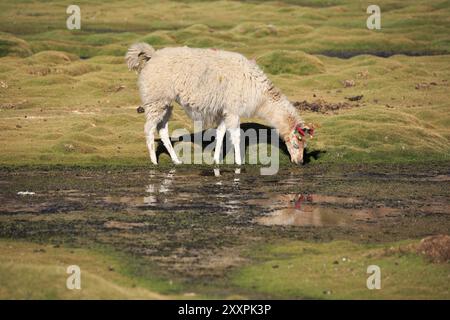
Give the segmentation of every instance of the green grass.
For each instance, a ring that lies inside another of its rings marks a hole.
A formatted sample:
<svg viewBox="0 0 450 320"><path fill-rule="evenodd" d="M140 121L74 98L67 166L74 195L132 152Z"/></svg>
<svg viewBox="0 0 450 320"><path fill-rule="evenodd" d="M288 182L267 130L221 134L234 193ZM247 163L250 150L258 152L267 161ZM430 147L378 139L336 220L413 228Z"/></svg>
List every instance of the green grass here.
<svg viewBox="0 0 450 320"><path fill-rule="evenodd" d="M76 32L65 30L66 3L62 1L40 2L18 1L2 3L0 30L23 37L34 51L56 48L87 56L106 54L122 55L131 42L144 39L155 40L155 45L194 44L205 47L215 45L229 49L240 49L247 53L265 54L268 50L279 49L302 50L309 53L332 52L366 52L389 51L449 53L448 20L449 7L448 2L437 0L427 2L411 0L400 3L390 0L382 0L377 3L382 11L382 30L373 32L366 29L367 5L348 0L338 1L228 1L154 1L128 0L126 10L122 1L111 1L106 4L101 1L83 1L79 3L82 14L82 29Z"/></svg>
<svg viewBox="0 0 450 320"><path fill-rule="evenodd" d="M314 244L295 241L265 246L248 252L248 257L259 262L243 268L235 274L234 283L255 293L266 294L275 298L351 299L449 299L450 287L447 279L450 275L448 264L430 264L422 257L409 250L408 242L370 246L360 245L343 241L337 241L324 244ZM381 289L369 290L366 285L366 281L369 276L366 269L370 265L378 265L381 270Z"/></svg>
<svg viewBox="0 0 450 320"><path fill-rule="evenodd" d="M5 299L175 299L183 296L168 293L178 290L177 285L154 277L141 278L135 271L143 268L128 258L128 263L124 265L123 258L110 252L85 249L57 247L50 245L42 245L34 243L3 240L0 243L0 254L2 258L0 262L0 298ZM66 281L69 276L66 272L69 265L76 265L80 267L81 273L81 290L69 290L66 286Z"/></svg>
<svg viewBox="0 0 450 320"><path fill-rule="evenodd" d="M226 281L216 278L206 283L192 287L190 283L180 284L176 276L171 279L163 279L157 276L158 272L151 263L143 259L113 252L106 249L84 249L16 241L2 240L0 244L0 298L15 299L173 299L217 297L228 298L249 298L256 297L293 299L300 298L331 299L449 299L449 288L447 279L450 275L448 264L433 264L414 252L416 242L406 241L391 244L377 245L356 244L346 241L336 241L328 243L310 243L298 241L284 241L245 249L241 254L245 259L243 264L231 270ZM69 265L78 265L81 270L81 290L67 290L66 285L67 274L66 270ZM381 290L368 290L366 286L367 267L374 264L381 268Z"/></svg>
<svg viewBox="0 0 450 320"><path fill-rule="evenodd" d="M256 62L262 67L265 72L275 75L281 74L308 75L322 73L324 72L324 67L322 62L317 58L299 51L298 52L278 50L280 51L272 51L265 55L260 56Z"/></svg>
<svg viewBox="0 0 450 320"><path fill-rule="evenodd" d="M343 102L347 96L363 94L362 106L333 115L303 113L305 120L319 124L317 139L310 142L310 150L326 151L318 162L391 162L449 160L450 146L448 90L450 74L448 53L450 45L448 16L450 12L448 2L437 0L426 2L411 0L398 3L388 0L379 2L382 12L382 30L367 31L365 5L351 1L217 1L149 1L129 0L126 6L121 2L83 1L79 3L82 14L82 30L70 31L65 28L65 3L61 1L41 2L17 1L0 3L0 79L4 85L0 87L0 165L102 165L107 164L144 165L149 163L143 135L143 116L136 113L135 108L140 104L135 74L127 70L122 58L128 46L135 41L146 41L156 47L188 45L202 47L216 47L240 52L257 61L273 81L292 100L312 100L321 98L331 102ZM413 57L398 55L388 58L361 55L348 59L331 58L319 54L346 55L381 52L394 53L447 53L439 56ZM191 122L177 106L170 127L192 129ZM415 90L416 83L437 83L426 89ZM355 87L343 88L342 80L355 79ZM289 159L282 154L281 163L288 163ZM161 160L167 162L165 154Z"/></svg>

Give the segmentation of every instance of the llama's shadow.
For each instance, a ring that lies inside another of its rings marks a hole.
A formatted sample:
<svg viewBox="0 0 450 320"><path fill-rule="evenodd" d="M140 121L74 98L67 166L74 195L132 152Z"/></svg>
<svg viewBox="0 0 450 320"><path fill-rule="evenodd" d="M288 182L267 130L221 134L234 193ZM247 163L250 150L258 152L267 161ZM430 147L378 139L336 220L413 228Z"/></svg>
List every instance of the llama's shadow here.
<svg viewBox="0 0 450 320"><path fill-rule="evenodd" d="M243 131L244 146L245 154L250 146L261 143L269 144L273 144L273 139L277 140L279 148L285 155L289 157L289 153L286 145L282 139L278 135L272 136L271 131L274 128L257 123L242 123L240 127ZM171 139L174 145L179 142L184 141L192 142L196 145L201 147L202 152L215 141L216 131L215 129L207 129L203 131L180 136L175 138L173 136ZM304 155L304 164L309 163L312 159L316 160L327 152L323 150L316 150L309 152L305 148ZM231 151L232 147L229 133L227 132L225 136L222 151L222 157L224 158ZM160 154L165 154L169 155L161 140L156 138L157 148L156 153L159 160ZM211 140L207 142L207 139L201 139L206 136L207 137L211 136Z"/></svg>

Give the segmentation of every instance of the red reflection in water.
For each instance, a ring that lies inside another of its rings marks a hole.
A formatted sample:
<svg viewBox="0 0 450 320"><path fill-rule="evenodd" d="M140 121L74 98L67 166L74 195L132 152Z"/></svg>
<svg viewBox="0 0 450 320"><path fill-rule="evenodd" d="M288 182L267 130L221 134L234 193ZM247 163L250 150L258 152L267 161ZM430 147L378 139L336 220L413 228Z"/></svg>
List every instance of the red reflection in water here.
<svg viewBox="0 0 450 320"><path fill-rule="evenodd" d="M313 202L313 196L308 194L309 195L305 195L301 194L300 195L296 197L295 204L294 206L296 210L297 209L301 210L301 205L302 207L303 202Z"/></svg>

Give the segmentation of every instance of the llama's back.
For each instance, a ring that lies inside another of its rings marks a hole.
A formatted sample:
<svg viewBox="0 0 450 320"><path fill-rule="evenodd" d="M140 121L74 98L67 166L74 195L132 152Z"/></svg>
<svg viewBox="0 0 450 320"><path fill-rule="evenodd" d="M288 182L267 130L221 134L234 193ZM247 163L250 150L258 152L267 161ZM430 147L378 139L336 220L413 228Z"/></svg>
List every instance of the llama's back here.
<svg viewBox="0 0 450 320"><path fill-rule="evenodd" d="M141 93L144 103L161 100L170 102L176 100L195 119L200 118L209 123L218 121L224 113L230 113L242 116L250 116L261 101L263 90L269 86L270 82L255 62L250 61L240 54L226 51L210 49L196 49L184 47L166 48L156 51L141 72L139 82Z"/></svg>

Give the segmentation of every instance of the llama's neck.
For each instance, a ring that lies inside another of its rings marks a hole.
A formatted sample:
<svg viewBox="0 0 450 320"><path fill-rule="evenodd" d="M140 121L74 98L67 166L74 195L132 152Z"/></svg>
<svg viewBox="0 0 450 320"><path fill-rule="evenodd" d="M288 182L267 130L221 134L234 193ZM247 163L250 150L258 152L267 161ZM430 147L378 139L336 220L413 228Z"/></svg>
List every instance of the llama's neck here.
<svg viewBox="0 0 450 320"><path fill-rule="evenodd" d="M303 124L303 120L302 120L294 106L290 103L286 97L282 96L277 100L269 99L258 108L257 116L260 117L269 123L270 125L279 130L280 137L284 140L292 133L293 128L298 124Z"/></svg>

